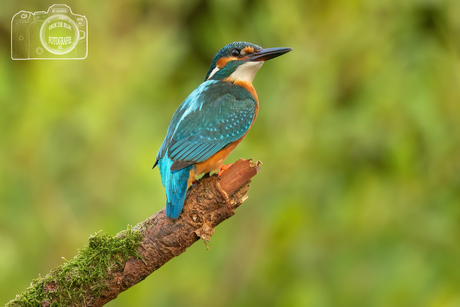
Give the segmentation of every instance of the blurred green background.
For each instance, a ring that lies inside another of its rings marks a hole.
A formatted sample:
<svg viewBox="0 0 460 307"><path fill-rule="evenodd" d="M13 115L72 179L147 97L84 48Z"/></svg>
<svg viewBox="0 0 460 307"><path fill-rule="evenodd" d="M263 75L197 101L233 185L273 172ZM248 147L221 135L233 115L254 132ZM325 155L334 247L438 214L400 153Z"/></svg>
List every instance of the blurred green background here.
<svg viewBox="0 0 460 307"><path fill-rule="evenodd" d="M89 27L89 56L82 61L13 61L10 57L11 17L20 10L34 11L47 10L53 1L4 1L0 4L0 297L3 304L27 288L31 280L69 259L86 243L90 234L102 229L111 235L141 221L165 206L165 197L158 170L150 170L174 110L204 78L214 54L230 41L245 40L267 47L292 47L295 51L265 64L253 81L260 100L260 110L255 126L226 162L245 157L263 161L262 171L254 179L247 200L235 216L218 227L208 250L200 242L106 306L460 306L460 59L460 2L425 0L390 1L253 0L217 1L197 0L125 1L66 1L75 13L87 16Z"/></svg>

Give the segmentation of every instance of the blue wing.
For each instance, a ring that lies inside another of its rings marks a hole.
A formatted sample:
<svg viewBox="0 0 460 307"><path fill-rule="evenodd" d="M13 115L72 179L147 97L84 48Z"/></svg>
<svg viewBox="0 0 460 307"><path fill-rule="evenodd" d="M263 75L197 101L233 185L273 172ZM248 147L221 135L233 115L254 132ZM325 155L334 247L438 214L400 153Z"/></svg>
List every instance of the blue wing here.
<svg viewBox="0 0 460 307"><path fill-rule="evenodd" d="M239 86L219 81L206 81L195 90L179 107L173 116L166 136L157 156L157 162L166 154L174 162L170 169L175 171L196 163L205 161L213 155L241 137L248 131L256 115L256 101L247 90Z"/></svg>

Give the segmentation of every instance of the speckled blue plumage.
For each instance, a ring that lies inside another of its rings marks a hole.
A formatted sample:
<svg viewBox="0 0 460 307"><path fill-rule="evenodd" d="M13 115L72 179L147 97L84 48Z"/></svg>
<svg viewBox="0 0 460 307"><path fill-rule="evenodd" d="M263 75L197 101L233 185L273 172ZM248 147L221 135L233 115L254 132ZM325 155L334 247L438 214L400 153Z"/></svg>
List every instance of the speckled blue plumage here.
<svg viewBox="0 0 460 307"><path fill-rule="evenodd" d="M165 188L167 197L166 215L174 219L178 217L182 209L187 189L187 181L189 177L189 173L194 164L205 161L218 152L247 133L256 115L256 101L248 91L242 87L226 82L214 80L209 80L201 84L178 108L172 118L165 138L157 155L157 161L159 165L162 182Z"/></svg>

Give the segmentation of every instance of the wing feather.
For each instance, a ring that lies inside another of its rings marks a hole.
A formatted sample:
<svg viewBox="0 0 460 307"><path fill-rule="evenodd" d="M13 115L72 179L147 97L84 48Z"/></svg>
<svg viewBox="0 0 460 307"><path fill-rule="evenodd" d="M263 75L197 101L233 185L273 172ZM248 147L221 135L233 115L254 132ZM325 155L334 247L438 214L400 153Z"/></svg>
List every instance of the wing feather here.
<svg viewBox="0 0 460 307"><path fill-rule="evenodd" d="M207 81L196 90L183 102L174 115L169 126L167 135L157 156L157 160L166 154L174 162L171 167L172 171L197 163L205 161L210 157L247 133L256 115L256 101L248 91L239 86L219 81Z"/></svg>

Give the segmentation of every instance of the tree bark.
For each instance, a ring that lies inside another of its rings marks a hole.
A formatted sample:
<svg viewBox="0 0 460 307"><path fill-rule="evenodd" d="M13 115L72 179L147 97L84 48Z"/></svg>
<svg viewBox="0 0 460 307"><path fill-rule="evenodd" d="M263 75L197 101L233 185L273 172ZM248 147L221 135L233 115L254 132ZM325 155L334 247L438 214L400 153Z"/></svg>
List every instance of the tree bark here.
<svg viewBox="0 0 460 307"><path fill-rule="evenodd" d="M121 293L144 279L171 259L183 253L190 246L200 238L208 242L213 233L216 226L235 214L234 210L240 206L247 198L247 194L251 177L256 175L260 168L260 162L240 159L223 172L220 177L216 175L204 177L188 191L183 211L177 220L173 220L166 217L165 208L127 231L134 231L140 235L134 255L125 258L121 256L111 257L109 262L104 263L105 274L101 274L101 279L82 286L86 290L79 293L78 304L72 297L72 287L63 284L62 280L71 282L71 276L60 277L59 282L52 278L54 273L64 271L57 267L42 279L35 280L30 287L15 299L9 302L8 306L49 306L58 303L74 301L64 305L71 306L101 306L114 299ZM120 233L114 238L119 239L126 237L126 231ZM90 239L90 244L97 250L97 245ZM61 295L70 295L69 300L63 299ZM76 274L72 268L68 275ZM101 289L101 282L103 290L97 292L92 289Z"/></svg>

